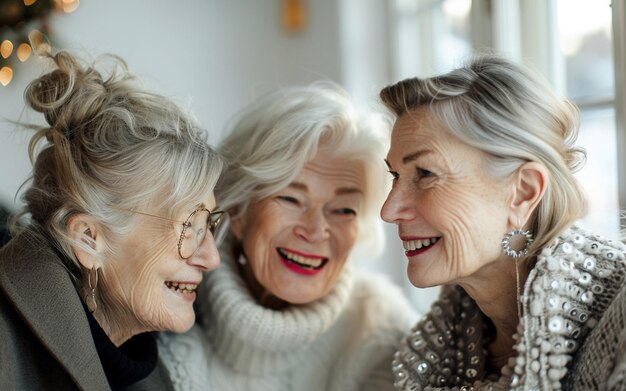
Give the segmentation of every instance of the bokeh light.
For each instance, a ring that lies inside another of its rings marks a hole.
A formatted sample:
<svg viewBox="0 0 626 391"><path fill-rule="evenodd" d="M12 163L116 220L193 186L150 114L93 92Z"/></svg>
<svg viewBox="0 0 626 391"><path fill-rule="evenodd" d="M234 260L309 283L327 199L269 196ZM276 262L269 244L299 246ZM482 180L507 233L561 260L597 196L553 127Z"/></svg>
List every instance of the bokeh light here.
<svg viewBox="0 0 626 391"><path fill-rule="evenodd" d="M11 81L13 77L13 71L11 67L7 66L0 68L0 82L3 86L7 86Z"/></svg>
<svg viewBox="0 0 626 391"><path fill-rule="evenodd" d="M0 45L0 54L3 58L7 58L12 54L13 50L13 44L12 42L8 40L4 40Z"/></svg>
<svg viewBox="0 0 626 391"><path fill-rule="evenodd" d="M17 55L18 59L22 62L24 62L29 59L32 51L30 45L25 43L22 43L18 46L17 51Z"/></svg>

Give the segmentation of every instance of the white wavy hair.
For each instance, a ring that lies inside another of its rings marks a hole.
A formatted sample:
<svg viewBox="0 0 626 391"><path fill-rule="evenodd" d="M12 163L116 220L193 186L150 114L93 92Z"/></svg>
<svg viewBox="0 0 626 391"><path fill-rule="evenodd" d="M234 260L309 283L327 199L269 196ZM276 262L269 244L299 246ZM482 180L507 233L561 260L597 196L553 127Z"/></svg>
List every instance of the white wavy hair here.
<svg viewBox="0 0 626 391"><path fill-rule="evenodd" d="M388 125L373 115L366 117L358 114L346 92L337 85L327 82L319 82L311 85L285 88L263 97L245 110L218 148L227 163L225 170L216 187L216 196L220 207L231 212L235 218L244 214L251 203L266 198L287 187L303 169L306 163L313 159L319 151L362 163L366 171L365 203L363 211L359 217L359 238L357 244L371 256L382 250L384 242L381 223L378 214L389 187L389 183L383 161L388 145Z"/></svg>

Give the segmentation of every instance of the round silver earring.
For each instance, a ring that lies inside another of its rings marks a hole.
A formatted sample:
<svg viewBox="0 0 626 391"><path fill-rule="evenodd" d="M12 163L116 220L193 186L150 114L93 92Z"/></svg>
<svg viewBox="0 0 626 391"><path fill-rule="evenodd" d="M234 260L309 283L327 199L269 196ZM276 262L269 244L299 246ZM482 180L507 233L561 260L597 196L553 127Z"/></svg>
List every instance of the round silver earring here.
<svg viewBox="0 0 626 391"><path fill-rule="evenodd" d="M517 259L522 257L526 255L530 246L533 242L533 238L529 230L515 229L506 234L502 240L502 245L504 253L508 256ZM519 236L523 236L525 240L525 244L523 248L519 250L515 250L511 249L510 245L510 241L513 236Z"/></svg>
<svg viewBox="0 0 626 391"><path fill-rule="evenodd" d="M86 297L87 306L92 314L96 312L97 308L96 295L96 290L98 283L98 270L94 265L90 271L89 270L88 277L88 284L91 291ZM92 283L92 274L94 276L94 280Z"/></svg>
<svg viewBox="0 0 626 391"><path fill-rule="evenodd" d="M534 240L529 230L515 229L505 234L505 235L502 241L502 245L504 253L515 260L516 287L517 299L517 306L518 318L521 319L522 313L521 293L519 269L519 259L527 254L530 246ZM511 238L515 236L523 236L525 240L525 243L523 248L519 250L515 250L511 249L510 244Z"/></svg>

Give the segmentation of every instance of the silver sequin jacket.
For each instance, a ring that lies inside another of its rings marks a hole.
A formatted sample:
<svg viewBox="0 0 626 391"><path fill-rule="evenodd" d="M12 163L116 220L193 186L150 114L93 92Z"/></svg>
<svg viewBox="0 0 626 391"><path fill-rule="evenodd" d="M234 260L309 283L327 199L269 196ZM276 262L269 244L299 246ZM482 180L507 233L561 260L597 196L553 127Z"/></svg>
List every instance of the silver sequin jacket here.
<svg viewBox="0 0 626 391"><path fill-rule="evenodd" d="M607 240L575 226L563 232L551 245L543 249L525 284L522 297L523 315L518 327L516 354L502 370L500 375L488 375L486 369L486 326L483 315L474 301L458 286L444 287L439 298L432 306L429 314L420 321L403 341L393 361L396 389L413 391L434 390L626 390L626 291L624 284L626 269L626 247L620 242Z"/></svg>

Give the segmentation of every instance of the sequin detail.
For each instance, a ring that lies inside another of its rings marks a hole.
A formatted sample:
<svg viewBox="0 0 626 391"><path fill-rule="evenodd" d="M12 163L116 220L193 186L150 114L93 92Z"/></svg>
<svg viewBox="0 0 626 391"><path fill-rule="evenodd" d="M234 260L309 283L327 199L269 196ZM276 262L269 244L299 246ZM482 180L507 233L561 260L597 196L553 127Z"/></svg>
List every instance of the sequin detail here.
<svg viewBox="0 0 626 391"><path fill-rule="evenodd" d="M402 390L418 390L441 389L482 391L486 390L559 389L565 388L568 363L573 359L581 343L600 318L624 280L626 247L617 241L608 241L575 226L564 232L539 254L535 267L528 276L521 299L525 315L520 322L515 347L516 353L498 375L486 373L487 360L485 331L482 316L475 302L458 286L444 287L439 298L427 315L414 327L411 335L404 339L394 358L395 388Z"/></svg>

